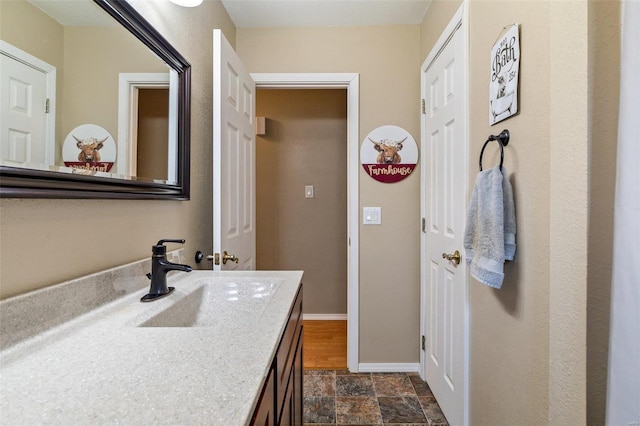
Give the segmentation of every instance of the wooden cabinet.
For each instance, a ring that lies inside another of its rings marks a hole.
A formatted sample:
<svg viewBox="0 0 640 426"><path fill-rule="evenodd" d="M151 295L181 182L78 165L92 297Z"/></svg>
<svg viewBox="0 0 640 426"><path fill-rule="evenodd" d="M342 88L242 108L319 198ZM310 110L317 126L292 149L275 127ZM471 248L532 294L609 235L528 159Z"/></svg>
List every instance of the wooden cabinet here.
<svg viewBox="0 0 640 426"><path fill-rule="evenodd" d="M302 354L303 350L302 301L302 286L301 286L289 315L286 327L281 337L275 357L272 361L272 365L251 422L252 425L266 426L277 425L286 426L303 424L303 371Z"/></svg>
<svg viewBox="0 0 640 426"><path fill-rule="evenodd" d="M273 367L270 371L257 406L255 410L251 424L258 426L275 426L275 401L274 396L275 384L273 372Z"/></svg>

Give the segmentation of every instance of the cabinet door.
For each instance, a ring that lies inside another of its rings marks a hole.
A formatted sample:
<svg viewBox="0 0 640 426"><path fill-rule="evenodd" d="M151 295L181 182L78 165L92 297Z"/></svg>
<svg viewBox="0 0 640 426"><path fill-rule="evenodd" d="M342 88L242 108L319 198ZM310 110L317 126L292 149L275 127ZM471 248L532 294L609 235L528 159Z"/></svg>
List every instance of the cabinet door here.
<svg viewBox="0 0 640 426"><path fill-rule="evenodd" d="M284 403L286 395L288 383L291 379L291 372L294 360L295 351L297 347L297 343L298 333L302 325L302 289L300 289L295 301L278 349L276 356L275 368L277 376L276 383L276 406L280 409ZM282 417L280 413L278 417Z"/></svg>
<svg viewBox="0 0 640 426"><path fill-rule="evenodd" d="M269 373L267 380L253 417L250 425L261 426L275 426L276 417L275 404L275 393L274 388L275 384L274 377L274 371L272 367Z"/></svg>
<svg viewBox="0 0 640 426"><path fill-rule="evenodd" d="M293 374L292 374L288 383L287 389L284 396L284 400L281 411L280 416L280 422L277 424L280 426L294 426L294 401L293 388L294 390L293 381Z"/></svg>
<svg viewBox="0 0 640 426"><path fill-rule="evenodd" d="M303 327L300 327L298 345L295 356L292 375L293 393L293 424L296 426L302 426L304 414L303 411L303 384L304 380L303 359Z"/></svg>
<svg viewBox="0 0 640 426"><path fill-rule="evenodd" d="M303 426L303 375L302 352L302 326L300 321L300 325L297 330L294 342L295 349L293 356L282 409L279 425L284 426Z"/></svg>

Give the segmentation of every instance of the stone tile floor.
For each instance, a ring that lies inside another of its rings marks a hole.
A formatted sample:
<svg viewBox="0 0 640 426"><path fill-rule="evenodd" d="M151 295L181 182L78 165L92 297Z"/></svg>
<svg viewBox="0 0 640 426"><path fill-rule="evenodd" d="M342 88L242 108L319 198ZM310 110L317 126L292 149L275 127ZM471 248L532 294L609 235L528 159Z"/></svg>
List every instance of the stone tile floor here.
<svg viewBox="0 0 640 426"><path fill-rule="evenodd" d="M304 381L304 425L388 425L429 425L448 426L447 421L426 382L422 381L417 373L353 373L343 370L305 370Z"/></svg>

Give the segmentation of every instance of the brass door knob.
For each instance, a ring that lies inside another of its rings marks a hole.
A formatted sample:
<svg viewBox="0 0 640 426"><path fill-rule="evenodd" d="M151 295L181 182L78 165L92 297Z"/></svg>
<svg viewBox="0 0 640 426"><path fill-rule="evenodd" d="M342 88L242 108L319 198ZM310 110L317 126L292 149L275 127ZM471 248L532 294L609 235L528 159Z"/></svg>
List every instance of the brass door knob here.
<svg viewBox="0 0 640 426"><path fill-rule="evenodd" d="M228 254L226 250L225 252L224 250L222 258L223 264L226 264L228 260L229 261L237 263L239 262L239 260L236 256L232 254Z"/></svg>
<svg viewBox="0 0 640 426"><path fill-rule="evenodd" d="M444 259L446 259L453 262L457 265L460 264L461 259L461 255L459 251L457 250L452 254L442 253L443 260Z"/></svg>

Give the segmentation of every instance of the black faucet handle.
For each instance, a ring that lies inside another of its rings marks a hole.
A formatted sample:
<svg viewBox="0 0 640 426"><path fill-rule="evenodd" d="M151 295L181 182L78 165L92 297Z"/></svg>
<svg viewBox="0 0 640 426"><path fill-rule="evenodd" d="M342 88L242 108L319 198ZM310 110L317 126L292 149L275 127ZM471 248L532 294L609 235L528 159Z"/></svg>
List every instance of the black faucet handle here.
<svg viewBox="0 0 640 426"><path fill-rule="evenodd" d="M182 239L163 239L159 241L156 245L152 246L152 254L155 256L165 256L166 254L167 249L164 243L177 243L184 244L186 240Z"/></svg>
<svg viewBox="0 0 640 426"><path fill-rule="evenodd" d="M166 243L176 243L183 244L185 243L185 239L163 239L159 241L158 240L157 246L160 246L165 244Z"/></svg>

